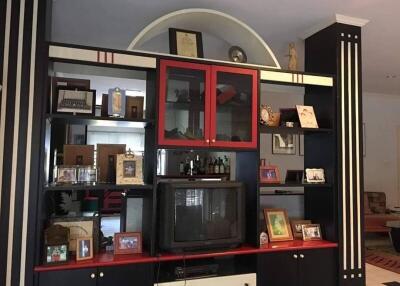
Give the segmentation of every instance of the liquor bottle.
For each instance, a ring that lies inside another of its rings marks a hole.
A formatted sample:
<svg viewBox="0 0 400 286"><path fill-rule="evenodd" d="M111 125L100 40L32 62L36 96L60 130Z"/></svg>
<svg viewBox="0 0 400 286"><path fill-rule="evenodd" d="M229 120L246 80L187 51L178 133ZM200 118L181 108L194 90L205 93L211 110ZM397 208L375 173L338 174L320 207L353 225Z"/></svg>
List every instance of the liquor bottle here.
<svg viewBox="0 0 400 286"><path fill-rule="evenodd" d="M225 170L226 174L230 174L230 163L229 159L225 154L224 158L225 164L224 163L225 167Z"/></svg>
<svg viewBox="0 0 400 286"><path fill-rule="evenodd" d="M184 175L189 175L190 173L190 168L189 157L186 157L184 167Z"/></svg>
<svg viewBox="0 0 400 286"><path fill-rule="evenodd" d="M194 162L194 172L192 172L196 175L200 174L200 169L201 167L200 156L198 155L197 154Z"/></svg>
<svg viewBox="0 0 400 286"><path fill-rule="evenodd" d="M208 170L207 174L208 173L209 174L213 174L214 172L213 160L212 157L209 157Z"/></svg>
<svg viewBox="0 0 400 286"><path fill-rule="evenodd" d="M180 175L184 175L185 173L185 166L182 160L179 165L179 171Z"/></svg>
<svg viewBox="0 0 400 286"><path fill-rule="evenodd" d="M214 162L214 174L219 174L219 167L217 157Z"/></svg>
<svg viewBox="0 0 400 286"><path fill-rule="evenodd" d="M219 173L221 174L225 174L225 167L223 163L223 161L220 157L219 159Z"/></svg>

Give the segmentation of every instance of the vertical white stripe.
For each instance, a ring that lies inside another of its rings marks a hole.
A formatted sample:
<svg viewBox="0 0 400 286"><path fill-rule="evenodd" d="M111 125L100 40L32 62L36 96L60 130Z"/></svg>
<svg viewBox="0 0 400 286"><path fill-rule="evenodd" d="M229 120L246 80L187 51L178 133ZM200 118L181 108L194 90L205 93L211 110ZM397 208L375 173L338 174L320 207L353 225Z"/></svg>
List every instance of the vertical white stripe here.
<svg viewBox="0 0 400 286"><path fill-rule="evenodd" d="M3 163L5 136L5 128L6 106L7 102L8 80L9 54L10 37L11 13L12 0L7 1L6 13L5 26L4 47L3 66L2 93L1 111L0 126L0 216L1 214L1 206L2 190L3 168Z"/></svg>
<svg viewBox="0 0 400 286"><path fill-rule="evenodd" d="M346 141L346 136L345 113L345 99L344 66L344 41L341 41L341 114L342 136L342 215L343 219L342 223L343 229L342 227L343 233L343 269L347 271L347 216L346 193L347 193L346 186Z"/></svg>
<svg viewBox="0 0 400 286"><path fill-rule="evenodd" d="M11 184L10 195L9 227L8 239L7 260L6 286L11 286L13 251L14 226L15 210L16 175L17 169L18 146L19 136L20 109L21 89L22 65L22 60L24 28L25 0L21 0L20 5L18 38L17 61L16 81L15 102L14 120L13 141L12 164Z"/></svg>
<svg viewBox="0 0 400 286"><path fill-rule="evenodd" d="M31 162L31 152L33 116L34 95L35 81L36 48L37 26L38 0L34 0L33 6L32 29L31 56L30 54L30 70L29 93L29 106L28 113L27 136L26 156L25 169L24 201L23 208L22 240L21 251L20 274L20 286L25 286L25 272L27 238L28 211L29 203L30 172Z"/></svg>
<svg viewBox="0 0 400 286"><path fill-rule="evenodd" d="M351 41L348 44L348 105L349 127L349 132L348 130L349 138L349 186L350 208L350 242L351 264L351 269L354 269L354 200L353 195L354 197L353 190L353 129L352 124L353 126L352 101L352 82L351 49Z"/></svg>
<svg viewBox="0 0 400 286"><path fill-rule="evenodd" d="M354 53L355 63L355 108L356 132L355 130L356 136L356 175L357 199L356 197L357 203L357 237L358 249L357 247L358 255L358 268L360 269L362 268L361 249L361 207L360 209L361 203L361 196L360 191L361 193L360 180L361 182L360 173L360 136L359 131L360 133L359 109L359 85L358 80L359 82L358 74L359 70L358 69L358 45L359 44L355 43Z"/></svg>

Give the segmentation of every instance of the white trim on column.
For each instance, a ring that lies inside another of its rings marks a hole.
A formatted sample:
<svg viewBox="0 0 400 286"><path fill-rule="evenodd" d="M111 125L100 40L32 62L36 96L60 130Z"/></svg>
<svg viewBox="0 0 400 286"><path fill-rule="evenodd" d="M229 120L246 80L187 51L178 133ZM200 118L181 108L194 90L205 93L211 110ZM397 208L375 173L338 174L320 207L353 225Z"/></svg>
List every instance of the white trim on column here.
<svg viewBox="0 0 400 286"><path fill-rule="evenodd" d="M17 175L16 176L17 171L19 138L20 109L22 74L22 66L24 34L25 5L25 0L21 0L20 5L18 39L17 58L16 81L14 116L13 143L11 174L10 202L8 238L7 261L6 286L11 286L12 267L13 257L14 222L15 216L15 199Z"/></svg>
<svg viewBox="0 0 400 286"><path fill-rule="evenodd" d="M343 270L347 270L347 214L346 193L347 192L346 185L346 146L345 142L346 136L345 111L345 105L344 101L345 97L344 69L344 41L341 41L341 115L342 135L341 133L342 139L342 207L342 215L343 219L342 223L343 239Z"/></svg>
<svg viewBox="0 0 400 286"><path fill-rule="evenodd" d="M27 245L27 232L28 218L29 198L30 178L31 162L32 140L34 94L35 84L36 50L37 24L38 4L38 0L34 0L33 4L32 31L30 62L29 98L28 119L27 129L26 150L25 173L24 195L23 210L22 237L21 253L20 268L20 281L19 285L24 286L25 284L26 253Z"/></svg>

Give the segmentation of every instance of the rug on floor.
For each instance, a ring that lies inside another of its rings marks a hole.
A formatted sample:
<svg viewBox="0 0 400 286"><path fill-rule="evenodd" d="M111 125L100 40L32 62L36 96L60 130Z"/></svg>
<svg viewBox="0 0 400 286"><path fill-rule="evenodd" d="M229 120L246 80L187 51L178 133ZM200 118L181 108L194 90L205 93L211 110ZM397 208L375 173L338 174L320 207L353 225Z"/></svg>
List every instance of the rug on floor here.
<svg viewBox="0 0 400 286"><path fill-rule="evenodd" d="M382 251L383 250L373 249L369 249L367 248L365 252L365 256L366 262L375 266L378 267L400 274L400 255L398 255ZM395 284L388 284L391 285L397 285Z"/></svg>

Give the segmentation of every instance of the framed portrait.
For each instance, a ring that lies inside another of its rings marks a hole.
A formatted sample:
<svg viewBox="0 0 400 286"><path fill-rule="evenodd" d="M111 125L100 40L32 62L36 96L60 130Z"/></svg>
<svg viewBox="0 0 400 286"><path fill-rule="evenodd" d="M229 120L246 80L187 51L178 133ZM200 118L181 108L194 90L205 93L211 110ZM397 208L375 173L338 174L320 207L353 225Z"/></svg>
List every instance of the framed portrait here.
<svg viewBox="0 0 400 286"><path fill-rule="evenodd" d="M97 182L97 168L96 168L93 166L80 166L78 167L77 168L78 177L78 181L79 183L88 184L92 184Z"/></svg>
<svg viewBox="0 0 400 286"><path fill-rule="evenodd" d="M288 241L293 240L293 236L289 222L288 218L287 211L283 209L264 209L264 216L267 227L270 242L283 241Z"/></svg>
<svg viewBox="0 0 400 286"><path fill-rule="evenodd" d="M291 226L294 238L301 239L303 238L302 226L307 224L311 224L311 220L291 220Z"/></svg>
<svg viewBox="0 0 400 286"><path fill-rule="evenodd" d="M305 170L306 176L306 182L309 183L324 183L326 182L325 178L324 169L312 169L308 168Z"/></svg>
<svg viewBox="0 0 400 286"><path fill-rule="evenodd" d="M93 253L93 238L91 237L88 237L84 238L77 238L76 243L76 260L79 261L93 259L94 254Z"/></svg>
<svg viewBox="0 0 400 286"><path fill-rule="evenodd" d="M302 229L303 239L305 241L322 240L322 238L321 229L319 224L304 224L306 225L302 225Z"/></svg>
<svg viewBox="0 0 400 286"><path fill-rule="evenodd" d="M63 161L64 165L93 165L94 163L94 145L81 145L71 144L67 144L63 146Z"/></svg>
<svg viewBox="0 0 400 286"><path fill-rule="evenodd" d="M312 106L308 106L296 105L296 107L300 123L301 127L304 128L318 128L318 124L316 118L313 107Z"/></svg>
<svg viewBox="0 0 400 286"><path fill-rule="evenodd" d="M203 58L203 51L202 36L201 32L179 29L173 28L169 28L169 39L170 53L173 54L182 56L199 58Z"/></svg>
<svg viewBox="0 0 400 286"><path fill-rule="evenodd" d="M275 154L292 155L296 155L296 138L295 134L272 134L272 153Z"/></svg>
<svg viewBox="0 0 400 286"><path fill-rule="evenodd" d="M116 175L116 185L133 184L143 184L143 177L142 166L143 156L136 155L131 152L126 154L117 154Z"/></svg>
<svg viewBox="0 0 400 286"><path fill-rule="evenodd" d="M44 264L47 265L54 265L67 263L69 259L69 255L68 244L61 244L59 245L46 245L45 248L45 255Z"/></svg>
<svg viewBox="0 0 400 286"><path fill-rule="evenodd" d="M133 254L142 253L142 236L140 232L126 232L122 233L116 233L114 237L114 254L118 255L119 254Z"/></svg>
<svg viewBox="0 0 400 286"><path fill-rule="evenodd" d="M77 172L76 167L70 166L57 166L57 181L56 179L57 184L73 184L77 183Z"/></svg>
<svg viewBox="0 0 400 286"><path fill-rule="evenodd" d="M56 106L54 112L59 113L67 113L78 114L95 115L96 97L96 90L83 90L75 88L62 87L58 87L56 94L55 102Z"/></svg>
<svg viewBox="0 0 400 286"><path fill-rule="evenodd" d="M108 94L108 114L109 116L118 117L124 117L125 115L126 101L126 97L125 90L119 89L121 88L115 87L117 88L109 89Z"/></svg>
<svg viewBox="0 0 400 286"><path fill-rule="evenodd" d="M265 165L265 159L262 159L261 162L262 162L260 168L260 182L263 183L280 183L280 174L279 169L277 166L269 165Z"/></svg>

